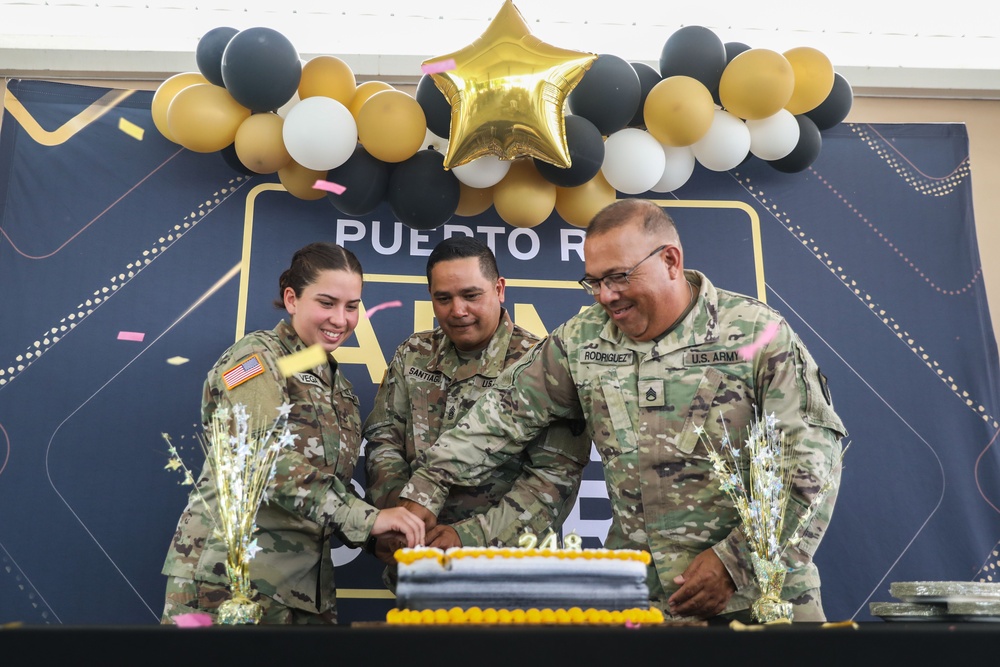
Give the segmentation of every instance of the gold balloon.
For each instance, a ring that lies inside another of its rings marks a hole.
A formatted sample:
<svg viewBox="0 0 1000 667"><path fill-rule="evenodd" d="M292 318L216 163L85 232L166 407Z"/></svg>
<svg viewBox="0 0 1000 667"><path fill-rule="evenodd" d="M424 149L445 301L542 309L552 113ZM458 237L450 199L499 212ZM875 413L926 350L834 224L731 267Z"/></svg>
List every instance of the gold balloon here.
<svg viewBox="0 0 1000 667"><path fill-rule="evenodd" d="M513 226L522 228L533 227L545 221L553 212L556 200L556 187L539 173L532 160L524 158L513 162L510 169L503 179L493 187L493 201L496 211L504 221Z"/></svg>
<svg viewBox="0 0 1000 667"><path fill-rule="evenodd" d="M313 187L317 180L325 180L327 176L327 171L319 171L306 168L291 159L288 164L277 171L278 179L288 192L297 198L305 200L317 200L323 198L327 192Z"/></svg>
<svg viewBox="0 0 1000 667"><path fill-rule="evenodd" d="M357 86L355 75L348 64L335 56L324 55L315 57L303 65L298 90L299 100L314 96L325 96L336 100L347 107L356 93Z"/></svg>
<svg viewBox="0 0 1000 667"><path fill-rule="evenodd" d="M689 146L701 139L708 131L714 117L715 104L711 93L704 84L692 77L681 75L675 75L659 81L648 93L643 110L644 118L648 132L660 143L676 147Z"/></svg>
<svg viewBox="0 0 1000 667"><path fill-rule="evenodd" d="M285 146L282 134L284 119L275 113L259 113L252 115L242 122L235 135L234 146L237 156L242 164L258 174L272 174L287 164L292 159Z"/></svg>
<svg viewBox="0 0 1000 667"><path fill-rule="evenodd" d="M486 188L474 188L459 181L460 189L460 196L458 206L454 214L463 217L472 217L481 214L490 208L493 204L493 186Z"/></svg>
<svg viewBox="0 0 1000 667"><path fill-rule="evenodd" d="M387 83L380 81L367 81L358 85L355 93L350 102L347 106L357 123L359 113L365 102L376 93L389 90L394 90L394 87Z"/></svg>
<svg viewBox="0 0 1000 667"><path fill-rule="evenodd" d="M151 102L151 114L155 126L165 138L175 143L178 143L169 130L167 119L167 112L170 104L178 92L189 86L196 84L206 84L210 82L201 74L196 72L187 72L174 75L163 81L157 88Z"/></svg>
<svg viewBox="0 0 1000 667"><path fill-rule="evenodd" d="M415 98L399 90L385 90L372 95L361 108L357 116L358 140L369 154L383 162L394 163L401 162L411 157L422 148L427 129L425 115L422 108Z"/></svg>
<svg viewBox="0 0 1000 667"><path fill-rule="evenodd" d="M238 129L244 120L251 115L251 110L237 103L225 88L209 83L191 85L179 91L170 104L167 114L168 127L176 142L191 151L205 153L219 151L233 143Z"/></svg>
<svg viewBox="0 0 1000 667"><path fill-rule="evenodd" d="M524 156L531 156L564 168L572 166L565 135L564 104L567 96L577 85L596 58L596 54L567 50L550 45L531 35L528 26L511 0L506 0L484 33L471 44L456 52L430 59L423 63L452 108L448 149L443 166L448 170L488 154L509 160ZM446 67L449 60L455 63L454 69L433 72L434 67Z"/></svg>
<svg viewBox="0 0 1000 667"><path fill-rule="evenodd" d="M771 50L758 48L745 51L736 56L724 69L719 86L719 95L723 108L738 117L747 120L759 120L770 117L785 107L791 97L795 84L795 75L791 65L784 55Z"/></svg>
<svg viewBox="0 0 1000 667"><path fill-rule="evenodd" d="M593 217L603 208L616 200L617 194L615 190L607 181L600 171L594 178L580 186L569 188L556 187L556 195L555 210L564 221L577 227L586 228Z"/></svg>
<svg viewBox="0 0 1000 667"><path fill-rule="evenodd" d="M784 108L794 115L803 114L815 108L825 100L832 90L835 78L833 65L826 55L812 47L798 47L784 52L784 56L790 64L794 73L794 89L789 100Z"/></svg>

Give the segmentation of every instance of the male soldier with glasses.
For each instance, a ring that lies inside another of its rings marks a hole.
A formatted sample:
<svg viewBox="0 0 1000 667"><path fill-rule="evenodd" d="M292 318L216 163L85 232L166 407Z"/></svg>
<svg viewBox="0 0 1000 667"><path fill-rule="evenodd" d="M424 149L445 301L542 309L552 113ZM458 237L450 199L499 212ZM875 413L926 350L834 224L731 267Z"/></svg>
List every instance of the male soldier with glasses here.
<svg viewBox="0 0 1000 667"><path fill-rule="evenodd" d="M825 379L801 341L777 312L753 298L716 288L703 273L684 269L682 247L673 221L659 206L645 200L624 199L605 207L590 223L584 247L586 275L580 282L597 303L569 320L503 374L461 422L421 455L421 465L401 493L402 504L432 525L451 484L469 484L513 455L553 419L582 417L601 457L614 516L605 547L647 550L653 555L648 578L652 604L674 617L749 619L749 606L759 596L739 518L713 471L700 430L710 442L720 444L725 433L742 441L755 416L773 415L791 448L789 462L794 472L784 534L794 532L816 494L829 480L832 486L798 544L786 552L794 568L787 577L782 597L792 603L796 621L824 621L818 571L812 559L831 518L839 484L841 441L847 433L831 402ZM752 355L739 354L740 347L754 351Z"/></svg>

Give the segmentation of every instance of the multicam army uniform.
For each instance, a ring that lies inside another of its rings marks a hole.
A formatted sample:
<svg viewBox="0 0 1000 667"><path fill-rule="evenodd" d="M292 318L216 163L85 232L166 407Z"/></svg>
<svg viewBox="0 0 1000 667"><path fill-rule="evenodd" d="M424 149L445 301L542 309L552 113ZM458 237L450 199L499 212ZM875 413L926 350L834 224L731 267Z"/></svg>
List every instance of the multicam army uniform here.
<svg viewBox="0 0 1000 667"><path fill-rule="evenodd" d="M296 437L293 449L280 454L270 500L262 504L257 516L259 553L251 560L250 572L254 588L259 591L266 618L306 618L306 622L336 622L334 574L328 542L333 532L350 544L365 543L378 512L355 495L349 485L360 452L361 436L358 402L346 377L336 371L335 361L285 378L278 369L276 359L306 349L290 324L282 320L274 330L250 333L227 350L209 373L203 389L202 415L204 424L218 407L243 403L252 418L273 419L282 403L292 404L288 423ZM208 584L216 599L187 599L184 605L211 612L223 601L215 584L226 585L226 547L213 533L215 509L209 510L194 489L182 514L162 571L171 577L164 617L195 610L177 605L175 578ZM224 373L249 361L253 369L248 371L249 378L228 390ZM207 464L197 483L205 500L214 506L216 499ZM302 496L313 498L307 513L303 508ZM292 614L280 614L282 607L292 610Z"/></svg>
<svg viewBox="0 0 1000 667"><path fill-rule="evenodd" d="M505 309L498 327L487 347L473 358L463 359L441 328L414 334L398 347L375 398L375 407L364 426L368 491L376 507L390 506L417 466L416 459L469 410L479 396L492 386L502 370L522 357L539 339L513 323ZM515 544L526 527L539 534L560 525L574 504L583 469L589 459L590 441L583 433L583 421L577 421L574 436L568 422L561 419L527 445L520 453L501 464L476 486L452 488L437 521L454 526L464 546Z"/></svg>
<svg viewBox="0 0 1000 667"><path fill-rule="evenodd" d="M745 611L757 595L738 516L713 475L708 449L695 431L700 425L712 443L720 443L725 429L734 438L744 437L757 409L775 416L787 442L794 443L790 464L795 466L792 495L786 516L786 535L796 529L808 504L828 479L839 487L841 440L846 432L832 405L825 381L810 354L778 313L754 299L715 288L703 274L688 270L685 277L699 290L696 305L678 325L659 340L637 343L624 336L598 303L566 322L498 379L494 391L476 405L458 427L438 439L401 495L433 510L442 506L449 483L481 477L493 466L520 451L523 443L553 417L584 417L602 460L614 517L605 545L609 548L646 549L654 556L648 579L653 604L667 612L666 601L678 586L672 582L700 552L713 547L738 587L725 612ZM823 620L819 576L812 557L826 531L837 495L835 487L824 501L796 549L788 551L797 566L787 577L783 597L793 603L796 620ZM778 331L748 362L738 354L738 348L754 343L771 322Z"/></svg>

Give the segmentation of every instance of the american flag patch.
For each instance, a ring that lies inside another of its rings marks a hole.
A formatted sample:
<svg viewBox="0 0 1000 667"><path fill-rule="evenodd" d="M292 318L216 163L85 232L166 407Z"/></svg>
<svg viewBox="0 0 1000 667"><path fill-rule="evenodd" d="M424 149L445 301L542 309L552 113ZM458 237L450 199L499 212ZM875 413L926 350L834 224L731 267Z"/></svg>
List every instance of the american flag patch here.
<svg viewBox="0 0 1000 667"><path fill-rule="evenodd" d="M227 390L231 390L246 381L264 372L265 368L261 362L259 356L255 354L238 365L224 372L222 376L226 386Z"/></svg>

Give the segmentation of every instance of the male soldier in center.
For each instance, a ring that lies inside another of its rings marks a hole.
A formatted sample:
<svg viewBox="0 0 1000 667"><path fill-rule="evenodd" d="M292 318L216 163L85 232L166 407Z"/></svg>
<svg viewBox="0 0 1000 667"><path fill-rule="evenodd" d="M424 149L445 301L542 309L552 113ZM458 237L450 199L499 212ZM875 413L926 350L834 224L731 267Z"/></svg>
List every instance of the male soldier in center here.
<svg viewBox="0 0 1000 667"><path fill-rule="evenodd" d="M398 347L375 398L375 406L364 426L368 495L377 508L394 507L404 484L418 468L417 457L463 417L479 397L490 389L500 372L519 359L540 340L512 322L504 306L505 281L498 270L494 254L486 244L471 237L457 236L440 242L428 258L426 273L438 328L413 334ZM426 544L444 549L455 546L515 545L526 528L539 535L559 528L574 503L590 450L590 440L583 433L583 421L560 420L547 427L516 456L506 461L476 486L455 487L448 496L434 529L428 532ZM387 535L375 543L375 554L389 565L386 584L393 587L395 539Z"/></svg>
<svg viewBox="0 0 1000 667"><path fill-rule="evenodd" d="M685 269L680 238L672 219L655 202L625 198L603 208L588 225L582 285L596 303L562 325L503 374L454 430L446 432L421 456L417 470L400 495L400 503L433 525L442 498L456 485L472 483L513 455L552 420L584 418L602 460L613 516L605 547L648 550L653 555L648 578L652 604L676 617L749 617L748 608L758 595L747 540L735 510L715 477L706 438L717 446L730 435L740 447L755 416L774 418L789 445L787 462L793 472L782 537L787 537L810 517L808 506L818 505L799 542L786 550L791 566L783 591L798 621L824 621L818 569L812 559L832 515L840 478L841 440L847 433L834 409L824 376L803 344L780 314L757 300L716 287L703 273Z"/></svg>

